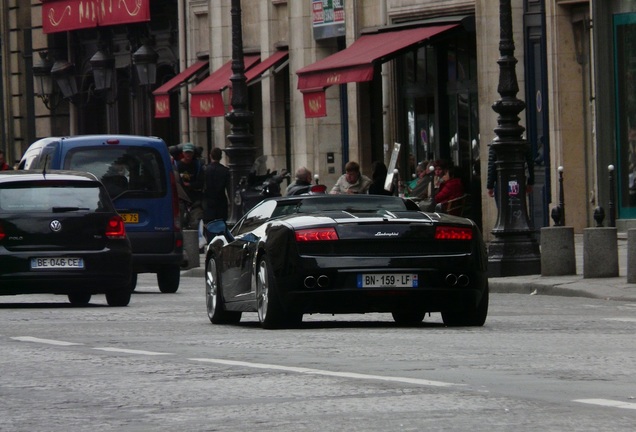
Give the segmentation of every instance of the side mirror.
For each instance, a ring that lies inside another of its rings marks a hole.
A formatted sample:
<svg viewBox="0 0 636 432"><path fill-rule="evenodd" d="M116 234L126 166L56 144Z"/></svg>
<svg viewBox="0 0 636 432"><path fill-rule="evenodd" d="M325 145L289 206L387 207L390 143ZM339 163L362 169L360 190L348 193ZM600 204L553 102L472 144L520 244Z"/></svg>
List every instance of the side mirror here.
<svg viewBox="0 0 636 432"><path fill-rule="evenodd" d="M220 235L224 235L228 241L232 241L233 237L230 232L225 221L222 219L219 219L209 222L205 225L205 230L204 235L208 243L213 237Z"/></svg>

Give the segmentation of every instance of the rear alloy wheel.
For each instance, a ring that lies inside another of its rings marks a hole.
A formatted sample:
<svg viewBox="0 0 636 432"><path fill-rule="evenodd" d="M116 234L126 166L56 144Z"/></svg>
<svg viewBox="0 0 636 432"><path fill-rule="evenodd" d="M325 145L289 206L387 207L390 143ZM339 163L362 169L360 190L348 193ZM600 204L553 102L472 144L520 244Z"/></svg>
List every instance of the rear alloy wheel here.
<svg viewBox="0 0 636 432"><path fill-rule="evenodd" d="M162 293L174 293L178 290L180 281L180 269L179 265L169 265L164 269L160 270L157 274L157 278L159 289Z"/></svg>
<svg viewBox="0 0 636 432"><path fill-rule="evenodd" d="M426 312L418 310L411 310L407 309L407 310L396 311L392 312L393 318L397 325L402 326L413 326L421 324L425 316Z"/></svg>
<svg viewBox="0 0 636 432"><path fill-rule="evenodd" d="M71 304L75 306L85 306L85 305L89 304L91 298L91 294L83 293L74 293L72 294L68 294L68 298Z"/></svg>
<svg viewBox="0 0 636 432"><path fill-rule="evenodd" d="M108 305L112 307L123 307L128 306L131 298L132 291L129 286L124 287L126 288L120 290L108 292L105 294L106 300Z"/></svg>
<svg viewBox="0 0 636 432"><path fill-rule="evenodd" d="M218 269L214 258L210 258L206 263L205 279L206 301L207 313L210 321L214 324L235 324L241 321L242 312L230 311L225 310L225 304L219 288Z"/></svg>
<svg viewBox="0 0 636 432"><path fill-rule="evenodd" d="M265 329L277 329L295 327L299 325L302 321L302 314L287 314L284 310L281 303L277 286L273 274L270 263L267 256L263 255L259 261L258 266L256 280L256 296L258 317L262 327Z"/></svg>
<svg viewBox="0 0 636 432"><path fill-rule="evenodd" d="M489 302L489 289L487 281L484 290L478 305L474 308L464 309L460 311L446 311L442 312L442 318L445 325L449 327L462 326L483 326L487 317Z"/></svg>

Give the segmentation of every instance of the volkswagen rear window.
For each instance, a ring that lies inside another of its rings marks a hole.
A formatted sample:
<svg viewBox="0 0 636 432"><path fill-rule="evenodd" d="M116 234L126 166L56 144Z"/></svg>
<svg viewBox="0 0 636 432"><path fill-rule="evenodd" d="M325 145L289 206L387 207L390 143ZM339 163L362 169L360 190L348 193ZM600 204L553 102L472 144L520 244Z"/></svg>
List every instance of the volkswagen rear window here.
<svg viewBox="0 0 636 432"><path fill-rule="evenodd" d="M24 182L7 184L0 188L0 211L15 213L69 211L98 211L111 210L110 206L103 201L109 200L105 195L101 196L98 182L56 182Z"/></svg>

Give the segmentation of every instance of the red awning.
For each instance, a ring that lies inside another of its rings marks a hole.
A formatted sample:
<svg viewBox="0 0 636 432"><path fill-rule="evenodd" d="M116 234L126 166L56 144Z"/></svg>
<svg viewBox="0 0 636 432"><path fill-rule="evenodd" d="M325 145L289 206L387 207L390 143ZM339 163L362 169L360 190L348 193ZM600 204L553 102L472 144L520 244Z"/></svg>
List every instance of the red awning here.
<svg viewBox="0 0 636 432"><path fill-rule="evenodd" d="M288 57L288 50L281 50L277 51L265 60L266 61L261 62L254 66L245 73L247 84L259 77L267 70Z"/></svg>
<svg viewBox="0 0 636 432"><path fill-rule="evenodd" d="M169 92L176 88L189 79L200 70L204 67L208 65L208 61L203 61L201 60L196 62L152 92L155 97L155 118L166 118L170 116Z"/></svg>
<svg viewBox="0 0 636 432"><path fill-rule="evenodd" d="M326 88L332 85L354 82L372 81L374 72L374 64L377 62L381 63L389 60L392 55L402 50L424 41L436 35L456 27L456 24L424 27L365 35L362 36L347 48L297 71L299 79L297 88L302 91L310 91L310 89Z"/></svg>
<svg viewBox="0 0 636 432"><path fill-rule="evenodd" d="M191 100L190 104L192 117L215 117L225 115L225 108L221 92L231 85L230 78L232 75L232 61L229 61L220 68L211 74L204 80L190 90L191 96ZM244 64L246 71L256 63L261 57L257 55L246 55L244 58Z"/></svg>
<svg viewBox="0 0 636 432"><path fill-rule="evenodd" d="M66 31L97 27L150 21L150 9L149 0L42 0L42 25L44 34Z"/></svg>

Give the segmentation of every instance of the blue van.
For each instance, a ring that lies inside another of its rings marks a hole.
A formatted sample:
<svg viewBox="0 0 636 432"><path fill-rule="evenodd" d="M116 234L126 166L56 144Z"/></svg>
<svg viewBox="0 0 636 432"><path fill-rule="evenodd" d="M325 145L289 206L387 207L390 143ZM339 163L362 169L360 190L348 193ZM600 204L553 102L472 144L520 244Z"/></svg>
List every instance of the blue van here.
<svg viewBox="0 0 636 432"><path fill-rule="evenodd" d="M181 264L183 259L183 242L176 182L167 145L162 139L154 137L123 135L85 135L66 137L48 137L35 142L27 149L19 165L19 169L41 170L46 169L59 169L91 172L104 184L117 210L126 223L126 230L132 246L133 260L133 290L139 273L156 273L160 292L175 293L179 288Z"/></svg>

